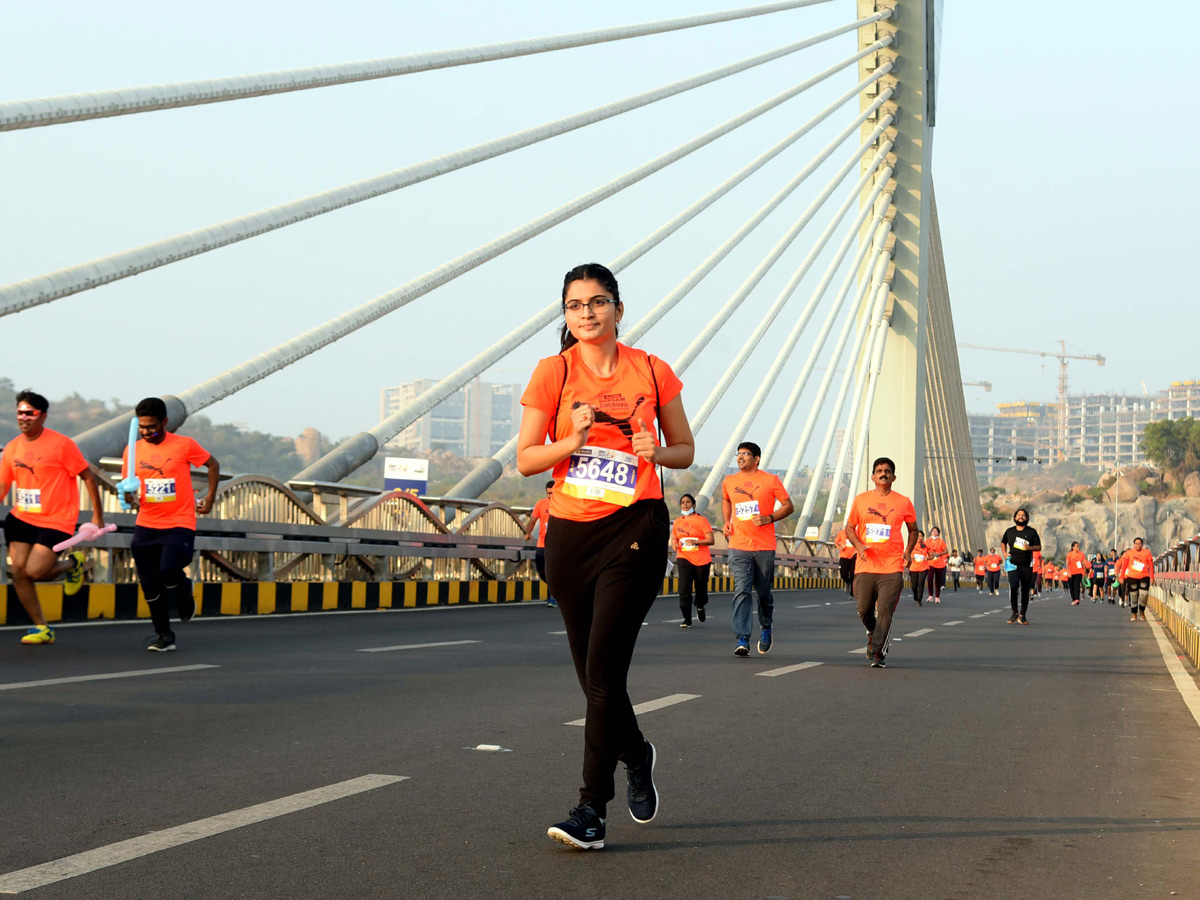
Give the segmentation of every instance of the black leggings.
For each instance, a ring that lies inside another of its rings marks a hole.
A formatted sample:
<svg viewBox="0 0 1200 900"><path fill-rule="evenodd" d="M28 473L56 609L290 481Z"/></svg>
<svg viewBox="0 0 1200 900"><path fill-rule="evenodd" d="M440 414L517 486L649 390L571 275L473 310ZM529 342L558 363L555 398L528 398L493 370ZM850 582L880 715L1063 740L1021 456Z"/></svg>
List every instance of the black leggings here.
<svg viewBox="0 0 1200 900"><path fill-rule="evenodd" d="M1013 614L1025 617L1028 607L1033 580L1033 572L1031 566L1018 566L1008 573L1010 588L1010 601Z"/></svg>
<svg viewBox="0 0 1200 900"><path fill-rule="evenodd" d="M1069 576L1069 590L1072 601L1078 601L1081 595L1082 575L1078 574Z"/></svg>
<svg viewBox="0 0 1200 900"><path fill-rule="evenodd" d="M708 593L707 589L711 563L696 565L685 559L677 557L676 565L679 581L679 599L680 607L685 622L691 622L693 599L693 587L695 594L695 606L697 610L705 608L708 602Z"/></svg>
<svg viewBox="0 0 1200 900"><path fill-rule="evenodd" d="M946 568L931 567L928 571L927 580L930 597L940 599L940 593L945 584Z"/></svg>
<svg viewBox="0 0 1200 900"><path fill-rule="evenodd" d="M910 585L914 599L919 606L921 604L924 594L924 590L926 578L926 571L910 572Z"/></svg>
<svg viewBox="0 0 1200 900"><path fill-rule="evenodd" d="M848 593L853 597L853 585L854 581L857 556L847 557L843 557L839 559L839 569L841 578Z"/></svg>
<svg viewBox="0 0 1200 900"><path fill-rule="evenodd" d="M646 748L627 691L627 678L634 648L645 618L661 587L666 563L670 521L665 503L660 499L641 501L597 521L580 522L552 517L545 550L548 582L562 615L577 676L586 698L583 775L580 802L590 805L603 818L607 803L614 795L614 773L617 761L636 766L645 760Z"/></svg>
<svg viewBox="0 0 1200 900"><path fill-rule="evenodd" d="M987 571L987 580L988 590L993 593L998 592L1000 584L1000 577L1001 573L998 571Z"/></svg>
<svg viewBox="0 0 1200 900"><path fill-rule="evenodd" d="M169 601L174 597L177 607L192 591L192 582L185 576L184 568L191 564L194 553L194 531L184 528L158 529L135 526L130 546L138 577L156 632L160 634L171 633L169 614Z"/></svg>

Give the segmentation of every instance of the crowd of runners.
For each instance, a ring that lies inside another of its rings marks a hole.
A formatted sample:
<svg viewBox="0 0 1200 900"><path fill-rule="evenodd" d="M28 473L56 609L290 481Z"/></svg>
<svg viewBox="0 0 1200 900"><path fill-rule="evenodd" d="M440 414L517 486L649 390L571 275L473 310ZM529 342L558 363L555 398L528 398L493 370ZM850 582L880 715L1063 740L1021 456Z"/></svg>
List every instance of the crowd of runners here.
<svg viewBox="0 0 1200 900"><path fill-rule="evenodd" d="M687 469L693 462L694 440L681 398L682 382L663 359L617 341L624 308L613 272L595 263L572 268L563 281L560 352L539 361L524 394L516 464L523 475L552 474L525 530L527 540L537 531L536 566L562 616L578 681L586 700L582 787L569 816L548 829L549 836L575 849L603 848L617 762L626 764L628 810L636 823L648 823L657 816L656 747L641 732L625 686L635 645L647 612L661 590L664 569L673 549L683 628L706 622L714 529L691 494L684 494L674 522L666 506L659 469ZM1026 509L1019 509L997 548L972 553L948 546L938 527L920 530L912 501L891 488L898 474L893 460L881 456L870 467L873 488L854 497L836 539L841 577L866 631L866 657L871 667L885 668L894 613L907 583L915 604L941 604L946 593L963 591L962 574L973 572L979 594L999 595L1002 573L1007 577L1014 624L1028 625L1028 602L1042 590L1067 590L1074 605L1084 597L1128 606L1132 618L1143 618L1155 564L1140 538L1127 551L1087 556L1076 543L1061 561L1048 559ZM195 614L192 585L185 571L193 559L197 516L211 511L220 477L219 462L193 439L171 433L164 401L152 396L136 405L137 431L132 470L127 449L122 471L123 500L137 512L130 549L155 630L149 651L175 650L170 610L184 623ZM64 578L67 595L77 592L84 579L84 554L77 550L59 558L79 523L81 482L91 500L93 527L105 527L98 485L82 453L70 439L46 427L49 401L31 390L17 395L18 434L0 455L0 503L13 487L12 509L4 523L13 590L34 625L21 639L24 644L52 644L56 638L39 604L35 583ZM776 524L792 515L794 506L780 478L760 468L761 448L750 440L738 445L735 470L721 484L721 530L728 542L725 560L733 579L732 625L735 657L749 657L757 618L756 653L770 654L776 643L773 626ZM207 469L208 493L198 501L192 492L192 466Z"/></svg>

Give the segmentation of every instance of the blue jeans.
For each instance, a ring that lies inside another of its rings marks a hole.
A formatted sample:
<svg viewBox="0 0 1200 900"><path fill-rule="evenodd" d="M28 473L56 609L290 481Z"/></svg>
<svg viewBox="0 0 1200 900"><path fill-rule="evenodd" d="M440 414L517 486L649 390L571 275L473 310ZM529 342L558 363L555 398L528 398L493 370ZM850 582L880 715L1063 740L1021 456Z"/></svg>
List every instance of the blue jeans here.
<svg viewBox="0 0 1200 900"><path fill-rule="evenodd" d="M758 617L761 630L767 630L772 627L773 609L772 587L776 553L772 550L755 551L730 549L728 553L728 564L733 575L734 583L733 616L732 621L734 634L739 639L749 640L751 629L751 589L758 595Z"/></svg>

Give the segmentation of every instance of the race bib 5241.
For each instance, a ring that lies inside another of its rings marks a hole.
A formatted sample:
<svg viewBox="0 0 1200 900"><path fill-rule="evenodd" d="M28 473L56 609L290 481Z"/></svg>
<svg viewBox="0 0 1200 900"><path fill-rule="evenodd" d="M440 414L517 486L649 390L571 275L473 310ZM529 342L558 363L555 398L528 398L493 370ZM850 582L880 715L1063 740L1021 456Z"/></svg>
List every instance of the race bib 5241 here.
<svg viewBox="0 0 1200 900"><path fill-rule="evenodd" d="M589 445L581 448L570 456L569 467L563 487L564 494L581 499L597 500L628 507L633 501L638 475L639 457L625 452Z"/></svg>

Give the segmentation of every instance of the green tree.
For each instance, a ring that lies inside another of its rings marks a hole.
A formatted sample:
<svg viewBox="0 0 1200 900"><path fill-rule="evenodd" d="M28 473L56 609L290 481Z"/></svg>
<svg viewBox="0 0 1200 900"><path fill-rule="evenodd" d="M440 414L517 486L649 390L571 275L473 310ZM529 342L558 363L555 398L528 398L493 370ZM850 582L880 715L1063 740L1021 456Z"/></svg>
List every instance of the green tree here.
<svg viewBox="0 0 1200 900"><path fill-rule="evenodd" d="M1144 428L1141 447L1146 456L1160 467L1180 475L1200 469L1200 420L1186 418L1175 420L1165 420L1149 424Z"/></svg>

